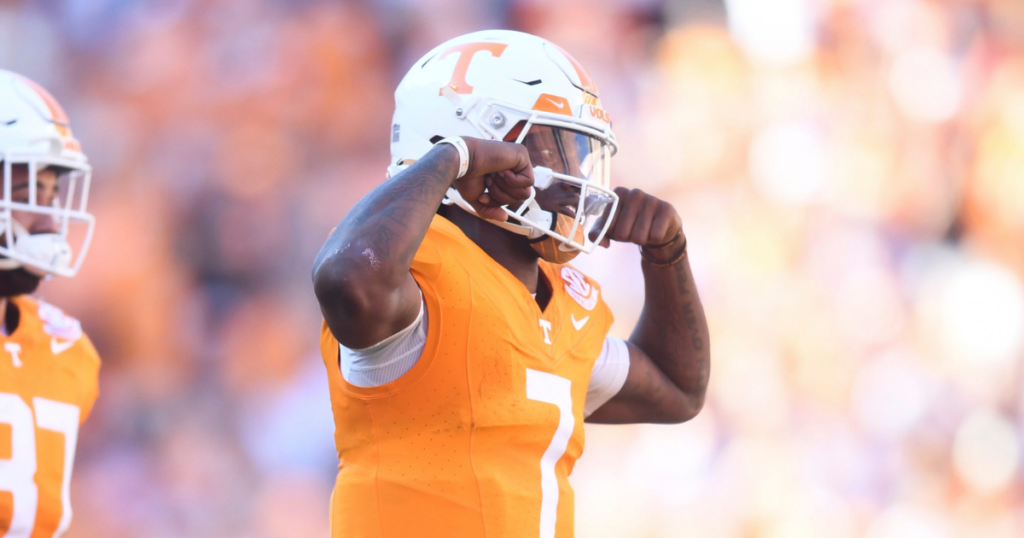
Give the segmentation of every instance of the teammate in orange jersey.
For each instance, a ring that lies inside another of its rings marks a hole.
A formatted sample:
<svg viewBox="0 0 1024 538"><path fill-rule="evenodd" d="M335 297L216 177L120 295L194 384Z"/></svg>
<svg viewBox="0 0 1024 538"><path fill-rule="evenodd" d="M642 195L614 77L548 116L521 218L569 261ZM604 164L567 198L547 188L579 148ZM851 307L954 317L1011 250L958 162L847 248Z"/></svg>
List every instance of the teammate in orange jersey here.
<svg viewBox="0 0 1024 538"><path fill-rule="evenodd" d="M0 193L0 323L0 523L0 536L7 538L59 537L67 530L72 517L69 488L79 427L88 415L97 396L99 357L77 321L53 306L27 296L49 275L74 276L86 254L95 221L85 209L91 171L60 105L40 86L14 73L0 70L0 164L3 176L3 189ZM81 227L81 244L76 256L68 241L69 231Z"/></svg>
<svg viewBox="0 0 1024 538"><path fill-rule="evenodd" d="M549 41L517 32L487 31L461 36L438 47L416 63L398 87L391 135L392 159L388 180L360 201L332 232L314 264L313 283L325 319L320 342L331 390L340 465L331 504L332 534L336 537L573 537L573 493L567 478L583 448L583 420L602 423L679 423L694 417L702 407L709 371L709 340L703 310L692 281L680 217L671 205L641 191L609 187L609 159L618 146L592 80L574 59ZM607 336L613 318L597 284L566 262L611 240L639 244L647 293L643 315L628 342Z"/></svg>

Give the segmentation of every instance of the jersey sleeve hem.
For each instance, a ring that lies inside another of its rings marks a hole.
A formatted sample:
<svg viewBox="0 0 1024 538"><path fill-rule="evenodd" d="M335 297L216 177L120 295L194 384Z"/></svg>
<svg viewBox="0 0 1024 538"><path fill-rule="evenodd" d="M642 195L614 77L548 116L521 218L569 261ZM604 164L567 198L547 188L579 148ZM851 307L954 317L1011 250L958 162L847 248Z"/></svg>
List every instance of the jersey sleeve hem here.
<svg viewBox="0 0 1024 538"><path fill-rule="evenodd" d="M427 372L431 366L438 347L443 320L440 305L436 298L436 293L423 293L423 302L426 306L426 316L430 321L427 325L427 336L423 351L414 366L396 379L381 385L369 387L360 387L352 384L339 375L340 389L347 394L353 397L366 400L389 397L396 395L421 380ZM412 273L421 290L433 289L432 284L422 275L414 270ZM340 359L340 348L335 347L338 351ZM338 364L339 373L340 375L340 364Z"/></svg>
<svg viewBox="0 0 1024 538"><path fill-rule="evenodd" d="M612 398L622 389L628 375L630 363L628 346L624 340L609 336L605 340L602 350L594 365L587 393L584 409L584 418L588 417Z"/></svg>

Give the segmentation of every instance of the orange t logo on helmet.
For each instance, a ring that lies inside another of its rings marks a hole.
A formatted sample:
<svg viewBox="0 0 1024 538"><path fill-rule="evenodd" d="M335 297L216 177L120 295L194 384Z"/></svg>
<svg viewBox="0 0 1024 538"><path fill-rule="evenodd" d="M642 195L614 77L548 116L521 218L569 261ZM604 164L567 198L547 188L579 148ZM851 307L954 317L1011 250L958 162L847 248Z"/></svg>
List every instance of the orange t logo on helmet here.
<svg viewBox="0 0 1024 538"><path fill-rule="evenodd" d="M453 52L461 53L457 62L452 77L447 85L458 94L471 94L474 88L468 84L465 78L471 61L477 52L484 51L489 51L493 57L500 57L506 48L506 44L490 42L475 42L462 44L454 46L446 50L439 56L439 60L443 59ZM440 89L438 94L441 95Z"/></svg>

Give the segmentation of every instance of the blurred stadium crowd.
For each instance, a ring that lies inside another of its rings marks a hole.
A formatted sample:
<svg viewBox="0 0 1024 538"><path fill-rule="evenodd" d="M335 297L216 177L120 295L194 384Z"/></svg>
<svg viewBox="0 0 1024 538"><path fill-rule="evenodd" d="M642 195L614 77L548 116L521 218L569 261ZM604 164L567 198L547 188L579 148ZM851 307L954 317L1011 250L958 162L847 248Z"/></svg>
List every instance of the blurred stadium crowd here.
<svg viewBox="0 0 1024 538"><path fill-rule="evenodd" d="M384 178L393 89L412 61L446 38L490 26L519 29L553 39L586 66L600 86L622 147L613 164L613 183L643 188L675 202L683 220L712 332L713 364L708 404L699 419L680 426L588 427L587 451L577 468L577 534L582 537L1010 538L1024 536L1024 375L1024 4L1016 0L565 0L385 0L340 2L309 0L9 0L0 2L0 66L34 78L61 99L95 168L91 208L99 220L94 247L77 279L45 283L40 295L81 319L104 359L99 405L82 432L72 491L76 518L67 537L324 537L336 462L326 380L317 350L319 314L309 283L309 264L327 233L353 203ZM636 250L618 244L577 264L600 280L618 320L612 331L626 337L642 306L642 283Z"/></svg>

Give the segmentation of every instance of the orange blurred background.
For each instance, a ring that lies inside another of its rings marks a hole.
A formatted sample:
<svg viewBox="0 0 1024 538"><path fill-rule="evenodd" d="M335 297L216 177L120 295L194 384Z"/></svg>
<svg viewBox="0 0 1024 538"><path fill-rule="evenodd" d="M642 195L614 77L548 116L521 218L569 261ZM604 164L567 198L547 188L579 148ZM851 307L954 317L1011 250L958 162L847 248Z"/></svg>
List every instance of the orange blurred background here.
<svg viewBox="0 0 1024 538"><path fill-rule="evenodd" d="M327 233L359 198L384 179L394 87L414 60L447 38L487 27L515 28L551 39L574 55L599 83L622 149L613 162L613 184L642 188L672 201L683 216L695 273L712 329L713 365L708 404L699 418L681 426L588 427L587 450L573 477L577 490L577 534L582 537L808 537L931 538L1024 536L1021 462L1024 421L1024 6L1019 0L488 0L258 1L246 0L0 0L0 66L36 79L62 101L95 169L91 207L98 220L94 246L78 278L45 283L39 294L80 319L104 358L98 407L82 430L72 489L75 518L67 537L327 537L327 502L336 469L326 378L317 352L319 313L309 281L310 263ZM618 244L577 264L600 280L617 318L613 333L627 337L643 303L636 248Z"/></svg>

